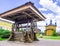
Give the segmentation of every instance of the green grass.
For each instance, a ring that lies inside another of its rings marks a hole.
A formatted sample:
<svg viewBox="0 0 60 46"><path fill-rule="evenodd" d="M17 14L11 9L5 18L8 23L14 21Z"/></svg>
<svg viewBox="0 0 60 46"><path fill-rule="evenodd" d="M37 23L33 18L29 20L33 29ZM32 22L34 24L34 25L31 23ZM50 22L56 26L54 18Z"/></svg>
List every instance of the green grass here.
<svg viewBox="0 0 60 46"><path fill-rule="evenodd" d="M60 40L60 36L43 36L43 39L49 39L56 40Z"/></svg>
<svg viewBox="0 0 60 46"><path fill-rule="evenodd" d="M47 39L56 40L60 40L60 36L43 36L43 39ZM36 37L39 38L40 38L40 34L36 34Z"/></svg>
<svg viewBox="0 0 60 46"><path fill-rule="evenodd" d="M39 38L40 38L40 34L36 34L36 37Z"/></svg>
<svg viewBox="0 0 60 46"><path fill-rule="evenodd" d="M5 40L7 40L7 38L0 38L0 41Z"/></svg>

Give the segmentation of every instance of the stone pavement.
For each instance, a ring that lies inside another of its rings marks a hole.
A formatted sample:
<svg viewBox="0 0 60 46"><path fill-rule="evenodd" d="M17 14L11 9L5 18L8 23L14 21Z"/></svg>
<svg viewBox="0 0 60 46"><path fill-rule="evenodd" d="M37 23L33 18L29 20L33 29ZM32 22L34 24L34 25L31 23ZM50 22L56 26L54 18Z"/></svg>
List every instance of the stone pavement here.
<svg viewBox="0 0 60 46"><path fill-rule="evenodd" d="M0 46L60 46L60 40L50 40L40 39L40 41L35 41L31 43L25 43L17 41L13 42L14 41L0 41Z"/></svg>

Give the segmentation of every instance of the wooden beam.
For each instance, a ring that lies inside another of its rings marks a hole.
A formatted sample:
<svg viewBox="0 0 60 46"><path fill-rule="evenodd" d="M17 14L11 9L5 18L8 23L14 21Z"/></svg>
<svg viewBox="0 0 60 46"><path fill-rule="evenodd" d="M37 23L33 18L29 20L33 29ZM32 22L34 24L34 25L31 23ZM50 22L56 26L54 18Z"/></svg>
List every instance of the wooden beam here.
<svg viewBox="0 0 60 46"><path fill-rule="evenodd" d="M33 20L39 21L38 20L29 14L25 12L23 12L24 14L32 18L33 18Z"/></svg>
<svg viewBox="0 0 60 46"><path fill-rule="evenodd" d="M21 17L20 15L15 17L14 16L13 20L17 18L23 18L27 16L22 15Z"/></svg>
<svg viewBox="0 0 60 46"><path fill-rule="evenodd" d="M29 14L35 14L41 21L42 18L31 9L28 9L33 12Z"/></svg>
<svg viewBox="0 0 60 46"><path fill-rule="evenodd" d="M3 14L2 13L0 17L8 16L15 13L23 10L28 9L30 5L27 5L22 7L12 10L10 10L10 11Z"/></svg>
<svg viewBox="0 0 60 46"><path fill-rule="evenodd" d="M28 19L26 19L24 20L23 20L16 22L20 24L27 23L28 21ZM29 19L29 23L30 21L31 23L31 19Z"/></svg>

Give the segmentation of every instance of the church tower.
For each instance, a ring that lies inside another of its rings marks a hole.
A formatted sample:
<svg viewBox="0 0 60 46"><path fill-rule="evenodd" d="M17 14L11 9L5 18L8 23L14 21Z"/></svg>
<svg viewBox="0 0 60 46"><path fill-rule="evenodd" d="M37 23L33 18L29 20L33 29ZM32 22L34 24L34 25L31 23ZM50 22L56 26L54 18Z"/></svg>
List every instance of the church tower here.
<svg viewBox="0 0 60 46"><path fill-rule="evenodd" d="M52 22L54 21L50 20L50 24L48 26L46 22L46 28L45 33L47 36L51 36L55 33L53 32L56 32L56 25L57 27L56 21L54 25Z"/></svg>

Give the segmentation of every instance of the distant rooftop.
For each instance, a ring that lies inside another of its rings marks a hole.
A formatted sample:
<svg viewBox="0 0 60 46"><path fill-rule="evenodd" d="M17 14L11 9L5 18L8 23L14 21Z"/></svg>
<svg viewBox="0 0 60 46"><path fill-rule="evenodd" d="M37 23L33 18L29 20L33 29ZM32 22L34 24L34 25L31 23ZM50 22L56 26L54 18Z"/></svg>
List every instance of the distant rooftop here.
<svg viewBox="0 0 60 46"><path fill-rule="evenodd" d="M4 21L10 23L15 23L12 21L8 20L1 18L0 17L0 21Z"/></svg>

